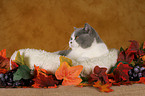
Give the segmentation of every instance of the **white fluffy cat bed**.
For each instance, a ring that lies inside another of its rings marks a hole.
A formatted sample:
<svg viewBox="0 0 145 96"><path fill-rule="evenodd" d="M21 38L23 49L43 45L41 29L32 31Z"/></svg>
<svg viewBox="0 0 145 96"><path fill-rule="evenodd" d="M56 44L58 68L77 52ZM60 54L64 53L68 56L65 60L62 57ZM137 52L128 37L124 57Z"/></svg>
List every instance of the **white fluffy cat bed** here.
<svg viewBox="0 0 145 96"><path fill-rule="evenodd" d="M61 56L54 53L47 52L43 50L31 49L22 49L20 50L19 50L21 55L24 55L24 62L32 69L34 68L34 64L40 67L41 68L45 69L50 72L55 73L55 72L60 65L59 57ZM119 52L115 49L110 49L108 54L103 55L103 56L90 59L83 60L81 61L82 60L77 61L72 59L72 63L74 66L77 65L83 65L83 72L82 70L83 75L89 75L97 64L98 66L102 67L106 67L109 71L109 68L115 65L117 61L118 53ZM17 54L18 51L15 51L13 55L11 56L11 60L15 60L15 58Z"/></svg>

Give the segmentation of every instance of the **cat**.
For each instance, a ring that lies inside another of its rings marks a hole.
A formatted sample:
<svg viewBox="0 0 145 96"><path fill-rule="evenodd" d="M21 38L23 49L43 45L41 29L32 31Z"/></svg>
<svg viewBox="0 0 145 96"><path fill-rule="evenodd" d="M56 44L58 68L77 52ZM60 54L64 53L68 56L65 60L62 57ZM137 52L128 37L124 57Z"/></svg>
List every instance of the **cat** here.
<svg viewBox="0 0 145 96"><path fill-rule="evenodd" d="M66 50L50 53L52 52L47 52L43 50L31 49L21 49L19 50L14 52L10 60L15 60L16 55L18 51L20 51L21 56L23 53L24 57L24 62L32 69L34 68L34 64L39 67L47 70L53 73L56 71L60 64L59 57L61 56L65 56L71 59L74 66L77 65L83 65L82 77L83 76L87 76L91 73L92 73L93 68L97 65L101 67L105 67L109 70L111 66L113 66L116 64L118 55L118 50L114 49L108 49L106 45L95 30L87 23L86 23L84 27L85 28L75 28L75 31L73 32L69 41L69 47L72 49L68 50Z"/></svg>
<svg viewBox="0 0 145 96"><path fill-rule="evenodd" d="M109 52L109 51L106 45L95 30L87 23L86 23L84 27L85 28L76 28L76 27L74 28L75 30L71 36L69 43L69 48L70 46L71 50L61 51L58 53L61 55L66 56L73 59L84 58L89 58L98 57L103 55Z"/></svg>

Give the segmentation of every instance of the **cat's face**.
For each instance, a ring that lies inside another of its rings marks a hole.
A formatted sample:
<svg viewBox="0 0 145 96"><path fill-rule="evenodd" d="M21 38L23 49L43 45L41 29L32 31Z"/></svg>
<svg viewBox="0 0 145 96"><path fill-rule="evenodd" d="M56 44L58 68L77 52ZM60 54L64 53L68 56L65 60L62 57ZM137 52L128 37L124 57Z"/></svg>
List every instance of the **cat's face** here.
<svg viewBox="0 0 145 96"><path fill-rule="evenodd" d="M86 49L84 48L89 48L92 44L94 41L95 39L96 41L96 43L102 43L103 42L97 33L90 25L86 23L84 27L85 28L75 28L75 30L71 36L69 43L69 47L73 49L78 48L80 47Z"/></svg>

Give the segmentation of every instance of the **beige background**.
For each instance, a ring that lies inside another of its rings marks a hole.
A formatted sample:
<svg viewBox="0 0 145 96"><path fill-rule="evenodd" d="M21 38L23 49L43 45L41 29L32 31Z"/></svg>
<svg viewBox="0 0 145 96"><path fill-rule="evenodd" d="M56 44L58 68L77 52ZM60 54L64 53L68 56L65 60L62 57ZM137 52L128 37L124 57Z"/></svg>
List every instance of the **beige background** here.
<svg viewBox="0 0 145 96"><path fill-rule="evenodd" d="M128 40L136 40L140 42L145 41L145 0L76 0L78 1L72 0L0 0L0 50L7 48L7 56L11 56L14 51L23 48L31 48L42 49L50 52L55 51L62 50L68 48L68 43L70 36L73 31L73 27L83 27L85 23L89 23L99 34L100 36L108 46L110 48L115 48L119 49L122 46L126 48L129 45Z"/></svg>

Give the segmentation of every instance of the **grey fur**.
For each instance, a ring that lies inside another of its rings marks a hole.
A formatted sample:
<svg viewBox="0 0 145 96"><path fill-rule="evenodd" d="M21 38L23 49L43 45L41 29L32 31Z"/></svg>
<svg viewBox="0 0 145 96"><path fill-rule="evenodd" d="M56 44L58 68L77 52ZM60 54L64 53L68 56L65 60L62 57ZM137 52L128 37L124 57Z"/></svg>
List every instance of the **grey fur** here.
<svg viewBox="0 0 145 96"><path fill-rule="evenodd" d="M58 54L63 56L67 56L71 51L72 50L62 50L61 52L60 50Z"/></svg>
<svg viewBox="0 0 145 96"><path fill-rule="evenodd" d="M76 42L83 48L87 48L91 46L94 40L95 37L98 44L99 43L103 43L102 39L101 39L96 31L87 23L86 23L84 27L85 28L77 28L75 32L75 37L77 37L79 38L76 38Z"/></svg>

